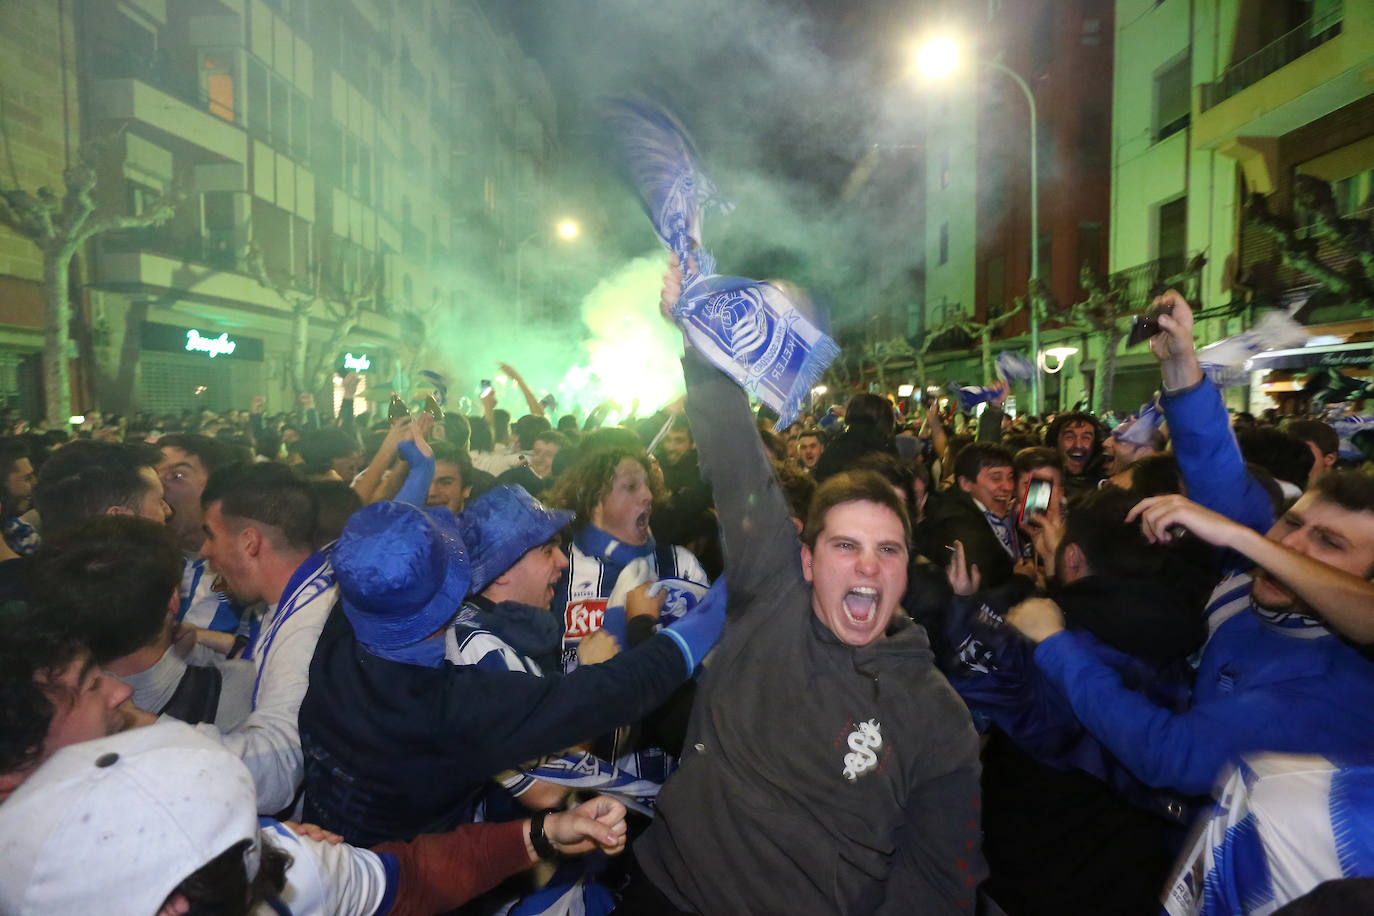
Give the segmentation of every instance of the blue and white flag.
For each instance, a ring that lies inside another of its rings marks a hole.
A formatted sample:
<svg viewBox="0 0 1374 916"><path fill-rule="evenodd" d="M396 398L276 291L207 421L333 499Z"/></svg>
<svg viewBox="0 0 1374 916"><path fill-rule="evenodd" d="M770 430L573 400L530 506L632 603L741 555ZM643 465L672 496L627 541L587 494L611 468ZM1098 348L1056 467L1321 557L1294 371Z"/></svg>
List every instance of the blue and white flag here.
<svg viewBox="0 0 1374 916"><path fill-rule="evenodd" d="M961 386L956 383L951 383L948 387L949 392L959 399L961 406L966 410L971 410L980 404L988 402L999 396L1002 392L993 388L978 386Z"/></svg>
<svg viewBox="0 0 1374 916"><path fill-rule="evenodd" d="M1265 351L1303 346L1309 333L1285 312L1271 311L1264 314L1252 328L1204 347L1197 354L1204 372L1218 387L1231 387L1248 383L1249 372L1246 366L1249 359Z"/></svg>
<svg viewBox="0 0 1374 916"><path fill-rule="evenodd" d="M1008 382L1015 381L1025 384L1030 382L1035 373L1035 368L1032 362L1020 353L1012 350L1002 350L996 358L996 365L999 375Z"/></svg>
<svg viewBox="0 0 1374 916"><path fill-rule="evenodd" d="M1114 439L1138 446L1153 446L1155 432L1163 423L1165 418L1156 398L1142 406L1138 414L1124 421L1111 431Z"/></svg>
<svg viewBox="0 0 1374 916"><path fill-rule="evenodd" d="M1211 812L1199 825L1161 904L1166 916L1221 916L1225 914L1268 914L1306 894L1326 880L1374 876L1374 766L1367 762L1344 767L1317 755L1269 754L1249 756L1226 778Z"/></svg>
<svg viewBox="0 0 1374 916"><path fill-rule="evenodd" d="M792 424L812 387L840 351L836 343L801 312L796 303L776 283L716 275L714 257L702 245L702 214L707 205L719 204L714 187L699 169L696 152L683 126L664 109L646 100L621 98L610 102L606 119L611 133L618 139L621 164L664 246L676 254L683 270L683 289L672 313L692 347L779 415L777 430Z"/></svg>
<svg viewBox="0 0 1374 916"><path fill-rule="evenodd" d="M1327 420L1339 435L1339 457L1356 461L1365 460L1371 456L1361 446L1374 430L1374 415L1346 415Z"/></svg>

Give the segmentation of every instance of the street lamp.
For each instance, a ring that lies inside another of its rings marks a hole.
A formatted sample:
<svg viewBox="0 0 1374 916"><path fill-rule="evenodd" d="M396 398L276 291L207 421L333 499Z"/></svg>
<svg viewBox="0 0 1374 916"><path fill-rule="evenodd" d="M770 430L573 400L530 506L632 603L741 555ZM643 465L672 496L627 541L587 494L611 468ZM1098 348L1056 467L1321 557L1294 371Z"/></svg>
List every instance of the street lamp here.
<svg viewBox="0 0 1374 916"><path fill-rule="evenodd" d="M523 314L522 291L522 262L524 249L527 244L545 233L546 229L542 228L536 230L524 239L517 245L515 259L515 321L518 327L522 322ZM576 238L581 230L578 223L570 219L564 219L556 227L557 236L564 241L570 241Z"/></svg>
<svg viewBox="0 0 1374 916"><path fill-rule="evenodd" d="M1031 342L1035 367L1031 383L1031 413L1037 415L1043 412L1042 396L1039 316L1036 309L1035 293L1039 278L1039 259L1037 107L1033 93L1024 78L997 59L978 61L983 65L1000 72L1011 78L1021 90L1029 106L1030 120L1030 271L1029 295ZM960 60L960 50L958 42L949 36L937 36L925 40L915 51L915 63L918 74L928 79L944 79L957 70Z"/></svg>

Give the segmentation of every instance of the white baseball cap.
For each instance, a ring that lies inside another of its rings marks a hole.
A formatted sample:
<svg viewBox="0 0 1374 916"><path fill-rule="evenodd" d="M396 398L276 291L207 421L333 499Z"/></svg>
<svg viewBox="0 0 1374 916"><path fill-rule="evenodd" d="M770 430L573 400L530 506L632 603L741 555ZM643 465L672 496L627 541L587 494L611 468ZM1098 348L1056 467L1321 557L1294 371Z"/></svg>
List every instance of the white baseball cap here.
<svg viewBox="0 0 1374 916"><path fill-rule="evenodd" d="M44 763L0 806L0 912L11 915L111 913L153 916L185 877L245 838L254 844L246 857L250 872L256 871L258 834L256 794L251 775L239 759L183 723L166 722L64 747Z"/></svg>

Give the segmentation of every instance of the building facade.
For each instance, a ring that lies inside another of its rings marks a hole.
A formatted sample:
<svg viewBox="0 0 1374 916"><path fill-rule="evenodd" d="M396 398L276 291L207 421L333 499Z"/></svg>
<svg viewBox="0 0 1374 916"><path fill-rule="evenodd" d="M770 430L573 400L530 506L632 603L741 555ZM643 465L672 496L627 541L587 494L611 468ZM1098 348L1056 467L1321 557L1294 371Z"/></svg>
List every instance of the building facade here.
<svg viewBox="0 0 1374 916"><path fill-rule="evenodd" d="M982 323L1000 316L1028 292L1031 273L1031 112L1024 91L1033 95L1037 114L1034 137L1038 199L1038 275L1054 304L1050 312L1067 309L1085 297L1079 271L1086 265L1099 275L1105 270L1110 190L1109 144L1114 7L1100 0L1047 0L1014 4L995 1L974 6L977 16L949 14L967 40L969 59L941 85L928 87L925 327L935 329L961 319ZM928 364L946 366L936 373L979 385L984 382L980 365L937 341ZM1023 310L1002 327L996 347L1028 348L1029 315ZM1045 375L1046 410L1081 395L1059 388L1073 373ZM1045 346L1055 340L1054 320L1045 323Z"/></svg>
<svg viewBox="0 0 1374 916"><path fill-rule="evenodd" d="M1122 0L1117 3L1117 61L1114 80L1111 268L1145 291L1175 275L1180 264L1206 260L1188 287L1203 315L1198 334L1205 341L1237 333L1263 309L1302 306L1319 288L1312 277L1284 264L1276 240L1246 213L1251 195L1266 195L1271 212L1292 214L1299 175L1312 175L1332 184L1341 216L1371 216L1371 176L1374 172L1374 90L1367 77L1374 62L1374 3L1369 0L1266 0L1207 4ZM1293 390L1293 372L1256 375L1252 390L1230 389L1227 397L1234 406L1260 408L1274 404L1267 394ZM1346 324L1360 318L1348 304L1335 303L1297 312L1304 322L1349 336L1360 332ZM1158 383L1151 358L1122 354L1126 392L1141 396ZM1339 269L1344 266L1329 245L1321 244L1316 255Z"/></svg>
<svg viewBox="0 0 1374 916"><path fill-rule="evenodd" d="M93 241L83 324L93 377L80 406L161 412L246 406L255 394L267 396L269 409L284 409L302 390L328 398L333 367L367 365L363 383L385 400L419 362L443 370L432 329L456 320L467 272L479 270L498 288L510 269L510 212L538 195L550 169L553 108L539 72L488 26L477 4L468 0L84 0L30 4L37 10L61 5L73 22L74 115L86 136L107 140L97 191L100 213L134 215L169 192L180 197L173 219L160 228L107 234ZM8 56L0 67L19 76L24 64ZM304 345L308 377L296 379Z"/></svg>

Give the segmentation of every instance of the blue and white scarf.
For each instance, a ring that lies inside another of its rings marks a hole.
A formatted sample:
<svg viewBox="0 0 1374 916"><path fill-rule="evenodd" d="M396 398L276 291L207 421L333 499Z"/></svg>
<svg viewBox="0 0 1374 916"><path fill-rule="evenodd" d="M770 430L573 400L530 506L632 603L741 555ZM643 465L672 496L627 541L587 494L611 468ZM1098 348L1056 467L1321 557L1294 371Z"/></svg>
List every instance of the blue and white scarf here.
<svg viewBox="0 0 1374 916"><path fill-rule="evenodd" d="M1164 897L1162 911L1169 916L1218 916L1237 913L1267 914L1308 893L1325 880L1374 876L1374 767L1363 761L1343 766L1316 755L1258 754L1237 765L1218 794L1217 803L1201 823Z"/></svg>
<svg viewBox="0 0 1374 916"><path fill-rule="evenodd" d="M607 120L612 135L616 137L622 166L664 245L677 255L683 271L683 286L672 313L692 347L779 415L777 430L792 424L815 383L840 352L837 344L800 311L793 301L777 284L715 274L715 258L701 245L702 212L708 204L717 203L714 187L698 168L696 152L684 128L666 110L645 100L617 99L609 102Z"/></svg>

